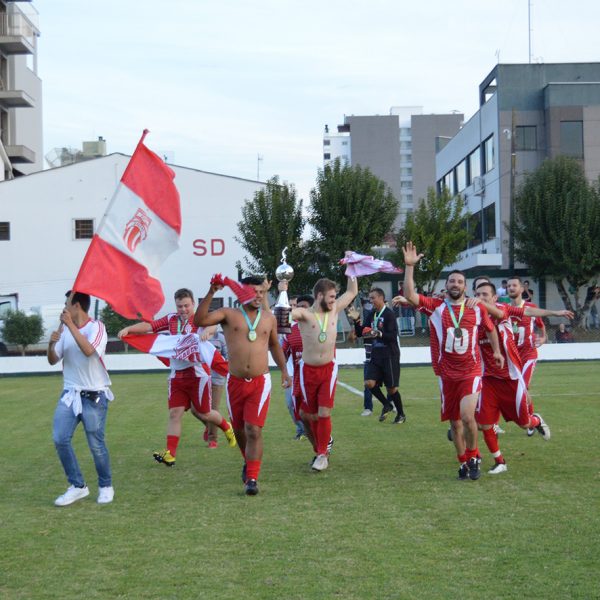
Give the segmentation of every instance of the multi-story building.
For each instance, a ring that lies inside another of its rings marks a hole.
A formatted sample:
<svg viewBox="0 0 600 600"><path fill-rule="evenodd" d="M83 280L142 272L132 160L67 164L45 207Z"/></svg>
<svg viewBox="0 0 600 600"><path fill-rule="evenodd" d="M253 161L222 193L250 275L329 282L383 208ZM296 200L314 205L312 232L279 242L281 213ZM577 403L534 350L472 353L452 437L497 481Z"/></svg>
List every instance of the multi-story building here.
<svg viewBox="0 0 600 600"><path fill-rule="evenodd" d="M600 172L600 63L566 63L562 64L497 64L479 86L480 109L439 152L436 159L436 176L438 189L445 185L452 193L463 195L473 216L469 224L475 236L462 255L461 260L453 266L474 274L483 270L489 275L504 276L525 265L514 264L513 242L506 226L511 221L512 197L525 173L534 171L544 159L564 155L581 160L589 181L597 179Z"/></svg>
<svg viewBox="0 0 600 600"><path fill-rule="evenodd" d="M448 140L460 129L464 116L459 113L422 115L422 106L392 107L389 115L355 116L346 116L343 124L338 126L334 135L326 125L323 143L324 166L338 158L352 165L360 165L369 169L388 184L399 203L399 212L394 227L402 224L407 213L413 210L417 201L426 197L428 188L435 186L435 155L441 140Z"/></svg>
<svg viewBox="0 0 600 600"><path fill-rule="evenodd" d="M42 108L42 85L37 73L37 38L39 37L38 16L34 7L29 2L13 2L9 0L0 0L0 180L9 179L19 175L40 171L43 167Z"/></svg>

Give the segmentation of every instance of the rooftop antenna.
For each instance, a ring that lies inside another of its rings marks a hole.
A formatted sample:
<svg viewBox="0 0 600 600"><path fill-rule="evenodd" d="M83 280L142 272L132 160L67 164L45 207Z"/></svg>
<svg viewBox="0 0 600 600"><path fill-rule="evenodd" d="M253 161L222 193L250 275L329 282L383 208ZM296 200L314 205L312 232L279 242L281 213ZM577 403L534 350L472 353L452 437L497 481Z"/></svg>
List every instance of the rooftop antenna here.
<svg viewBox="0 0 600 600"><path fill-rule="evenodd" d="M531 26L531 0L528 0L528 61L530 65L532 61L531 36L532 29Z"/></svg>
<svg viewBox="0 0 600 600"><path fill-rule="evenodd" d="M257 154L257 181L260 181L260 164L262 160L263 162L263 156L262 156L259 154Z"/></svg>

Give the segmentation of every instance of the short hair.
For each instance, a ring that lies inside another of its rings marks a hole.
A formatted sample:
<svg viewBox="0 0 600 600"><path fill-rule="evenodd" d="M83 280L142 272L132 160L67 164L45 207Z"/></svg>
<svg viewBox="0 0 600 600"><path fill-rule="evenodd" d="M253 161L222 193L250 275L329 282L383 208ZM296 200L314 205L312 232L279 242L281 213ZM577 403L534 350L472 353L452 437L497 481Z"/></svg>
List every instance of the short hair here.
<svg viewBox="0 0 600 600"><path fill-rule="evenodd" d="M311 307L314 303L314 298L312 295L308 294L303 294L305 295L301 295L297 296L297 301L298 305L301 302L307 302Z"/></svg>
<svg viewBox="0 0 600 600"><path fill-rule="evenodd" d="M452 270L448 275L446 279L446 283L450 277L451 276L454 274L458 274L462 275L466 282L466 277L464 272L460 270Z"/></svg>
<svg viewBox="0 0 600 600"><path fill-rule="evenodd" d="M496 286L490 281L484 281L477 286L476 290L478 290L483 287L485 286L489 286L492 290L492 294L495 295L496 295Z"/></svg>
<svg viewBox="0 0 600 600"><path fill-rule="evenodd" d="M384 290L378 287L374 287L369 290L369 293L374 292L385 300L385 294Z"/></svg>
<svg viewBox="0 0 600 600"><path fill-rule="evenodd" d="M475 290L479 287L479 284L476 285L477 282L482 281L490 282L491 281L488 276L482 275L481 276L477 276L474 278L472 287L474 291Z"/></svg>
<svg viewBox="0 0 600 600"><path fill-rule="evenodd" d="M241 279L241 283L245 285L259 285L263 284L264 280L264 277L262 277L255 275L251 275L245 277Z"/></svg>
<svg viewBox="0 0 600 600"><path fill-rule="evenodd" d="M87 313L89 310L91 303L91 299L90 295L84 293L78 292L74 292L71 299L71 305L79 304L82 310ZM72 290L66 291L65 297L68 298L72 294Z"/></svg>
<svg viewBox="0 0 600 600"><path fill-rule="evenodd" d="M511 277L510 275L507 281L514 280L518 280L521 285L523 282L520 276L516 275L512 275Z"/></svg>
<svg viewBox="0 0 600 600"><path fill-rule="evenodd" d="M192 291L187 288L182 288L177 290L174 294L174 299L177 300L181 300L186 298L190 298L194 303L194 296Z"/></svg>
<svg viewBox="0 0 600 600"><path fill-rule="evenodd" d="M504 278L502 281L502 284L506 284L507 282L506 278L505 280Z"/></svg>
<svg viewBox="0 0 600 600"><path fill-rule="evenodd" d="M325 294L328 291L332 289L336 290L336 284L332 280L325 278L320 278L315 284L313 288L313 296L316 298L319 293Z"/></svg>

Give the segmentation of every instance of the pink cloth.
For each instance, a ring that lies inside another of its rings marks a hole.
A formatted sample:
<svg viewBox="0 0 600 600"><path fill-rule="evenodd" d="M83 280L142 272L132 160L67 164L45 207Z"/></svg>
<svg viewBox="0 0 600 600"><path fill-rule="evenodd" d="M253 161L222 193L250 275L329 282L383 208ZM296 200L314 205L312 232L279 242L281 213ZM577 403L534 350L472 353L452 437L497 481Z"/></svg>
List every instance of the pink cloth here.
<svg viewBox="0 0 600 600"><path fill-rule="evenodd" d="M344 258L338 262L346 265L345 275L349 277L358 277L373 274L378 272L382 272L398 274L403 272L403 270L394 266L391 262L377 259L372 256L364 255L351 251L347 251Z"/></svg>

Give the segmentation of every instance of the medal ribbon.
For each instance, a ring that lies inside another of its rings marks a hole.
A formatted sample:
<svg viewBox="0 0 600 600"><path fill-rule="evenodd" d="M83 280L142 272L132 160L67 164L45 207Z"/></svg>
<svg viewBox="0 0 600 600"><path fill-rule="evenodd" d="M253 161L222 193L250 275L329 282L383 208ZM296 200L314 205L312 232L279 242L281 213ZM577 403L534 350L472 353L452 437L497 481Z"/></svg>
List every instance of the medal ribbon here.
<svg viewBox="0 0 600 600"><path fill-rule="evenodd" d="M460 306L459 316L457 320L453 310L452 306L446 298L444 301L447 306L450 316L454 325L455 329L460 329L460 322L464 314L465 302L463 301Z"/></svg>
<svg viewBox="0 0 600 600"><path fill-rule="evenodd" d="M254 332L260 320L261 316L261 308L258 309L257 318L256 316L255 322L251 324L250 320L243 306L243 304L240 308L246 322L249 328L249 332Z"/></svg>
<svg viewBox="0 0 600 600"><path fill-rule="evenodd" d="M380 318L386 307L385 305L384 305L380 312L377 315L376 311L374 312L373 323L373 329L376 330L377 330L377 325Z"/></svg>
<svg viewBox="0 0 600 600"><path fill-rule="evenodd" d="M322 323L317 313L315 311L315 317L319 325L320 329L320 333L326 335L326 330L328 322L328 314L330 313L325 313L324 320Z"/></svg>

